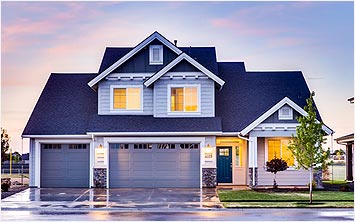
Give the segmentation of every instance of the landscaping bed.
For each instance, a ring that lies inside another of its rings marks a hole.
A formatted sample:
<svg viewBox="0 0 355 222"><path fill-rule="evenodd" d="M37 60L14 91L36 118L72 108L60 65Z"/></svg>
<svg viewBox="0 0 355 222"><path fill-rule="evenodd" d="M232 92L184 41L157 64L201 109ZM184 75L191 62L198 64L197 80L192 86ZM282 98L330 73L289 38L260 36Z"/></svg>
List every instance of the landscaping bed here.
<svg viewBox="0 0 355 222"><path fill-rule="evenodd" d="M286 191L279 190L275 191L269 190L257 190L259 191L251 190L218 190L218 195L221 202L223 203L224 207L230 208L247 207L317 207L341 207L350 208L354 206L354 192L328 191L313 191L313 203L311 206L309 203L309 193L306 191L294 191L290 190Z"/></svg>

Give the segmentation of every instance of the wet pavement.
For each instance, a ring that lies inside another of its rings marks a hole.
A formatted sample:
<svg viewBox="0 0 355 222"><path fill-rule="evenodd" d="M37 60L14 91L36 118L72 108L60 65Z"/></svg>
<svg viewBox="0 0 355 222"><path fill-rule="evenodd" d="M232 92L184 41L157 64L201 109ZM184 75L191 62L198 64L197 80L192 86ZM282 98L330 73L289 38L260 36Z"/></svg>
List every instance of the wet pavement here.
<svg viewBox="0 0 355 222"><path fill-rule="evenodd" d="M2 200L1 206L2 210L13 210L17 209L26 210L38 210L67 209L93 209L97 208L120 209L127 209L138 210L143 208L160 209L173 209L186 208L195 210L209 208L221 208L222 206L217 196L215 189L183 188L128 188L106 189L92 189L70 188L30 188L26 190L9 197Z"/></svg>

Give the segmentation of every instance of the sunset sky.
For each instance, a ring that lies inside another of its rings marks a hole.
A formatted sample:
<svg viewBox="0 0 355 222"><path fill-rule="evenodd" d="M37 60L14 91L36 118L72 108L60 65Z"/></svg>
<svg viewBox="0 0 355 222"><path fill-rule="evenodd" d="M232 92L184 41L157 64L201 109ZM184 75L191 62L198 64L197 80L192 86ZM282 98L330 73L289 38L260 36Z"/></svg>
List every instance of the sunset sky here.
<svg viewBox="0 0 355 222"><path fill-rule="evenodd" d="M1 2L1 121L1 126L7 129L11 139L11 145L14 150L21 151L21 134L47 80L51 72L97 72L106 46L126 46L133 47L156 30L171 41L177 38L179 46L216 46L218 61L244 61L248 70L302 70L310 89L316 92L315 100L324 122L336 132L334 138L354 132L353 106L346 100L354 95L354 2L348 2ZM25 141L24 152L28 152L27 141Z"/></svg>

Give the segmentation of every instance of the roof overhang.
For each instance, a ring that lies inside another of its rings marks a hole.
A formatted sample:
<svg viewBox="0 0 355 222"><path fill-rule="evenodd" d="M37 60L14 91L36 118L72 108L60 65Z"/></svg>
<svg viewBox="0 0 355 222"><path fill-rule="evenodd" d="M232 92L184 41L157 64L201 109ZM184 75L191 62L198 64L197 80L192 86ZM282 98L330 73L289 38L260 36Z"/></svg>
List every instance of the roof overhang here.
<svg viewBox="0 0 355 222"><path fill-rule="evenodd" d="M185 60L195 67L207 76L217 83L221 87L224 85L225 81L224 81L216 75L207 69L202 65L185 53L181 53L180 55L164 67L159 71L153 75L147 80L144 83L145 86L148 87L150 86L156 81L170 70L176 65L183 60Z"/></svg>
<svg viewBox="0 0 355 222"><path fill-rule="evenodd" d="M159 33L155 32L152 34L140 43L124 56L109 67L89 82L88 85L91 87L93 87L100 81L117 68L129 59L146 46L150 43L156 39L163 43L163 44L177 54L181 54L183 52L173 44Z"/></svg>
<svg viewBox="0 0 355 222"><path fill-rule="evenodd" d="M280 108L286 104L293 108L295 110L299 113L304 116L308 116L307 112L290 99L287 97L286 97L280 101L254 121L246 127L241 131L241 135L245 136L247 134L269 117L275 112L280 109ZM334 131L324 124L323 123L322 128L328 135L335 133L334 132Z"/></svg>

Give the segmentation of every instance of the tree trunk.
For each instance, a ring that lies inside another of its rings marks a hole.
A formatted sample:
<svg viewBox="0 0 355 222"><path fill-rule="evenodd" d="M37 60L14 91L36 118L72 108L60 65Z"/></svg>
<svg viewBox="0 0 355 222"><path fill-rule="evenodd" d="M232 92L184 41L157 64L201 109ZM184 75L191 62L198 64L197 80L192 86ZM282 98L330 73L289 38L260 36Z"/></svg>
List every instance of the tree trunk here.
<svg viewBox="0 0 355 222"><path fill-rule="evenodd" d="M312 192L313 178L313 167L311 167L310 170L310 177L309 188L310 186L309 194L309 198L310 202L308 203L312 204Z"/></svg>

